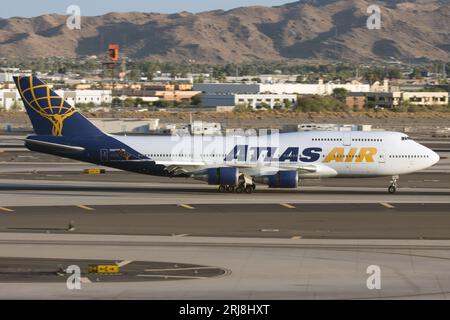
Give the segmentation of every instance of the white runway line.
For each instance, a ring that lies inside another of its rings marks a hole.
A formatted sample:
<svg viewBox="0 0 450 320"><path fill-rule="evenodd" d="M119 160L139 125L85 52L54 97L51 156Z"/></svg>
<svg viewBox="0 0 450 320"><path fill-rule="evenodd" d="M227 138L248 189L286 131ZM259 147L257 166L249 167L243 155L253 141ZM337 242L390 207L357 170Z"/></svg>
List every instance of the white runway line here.
<svg viewBox="0 0 450 320"><path fill-rule="evenodd" d="M117 264L118 267L120 268L125 266L133 262L134 261L125 260L123 261L122 261L118 263Z"/></svg>
<svg viewBox="0 0 450 320"><path fill-rule="evenodd" d="M196 208L192 206L187 204L178 204L178 206L186 209L193 210Z"/></svg>
<svg viewBox="0 0 450 320"><path fill-rule="evenodd" d="M0 211L9 212L14 212L14 210L12 209L7 208L3 207L0 207Z"/></svg>
<svg viewBox="0 0 450 320"><path fill-rule="evenodd" d="M172 268L154 269L146 269L143 271L148 272L158 272L171 271L175 271L184 270L182 271L191 270L197 270L204 269L202 270L213 269L219 269L216 267L188 267L184 268Z"/></svg>
<svg viewBox="0 0 450 320"><path fill-rule="evenodd" d="M88 211L94 211L96 210L92 208L84 205L77 205L77 207Z"/></svg>
<svg viewBox="0 0 450 320"><path fill-rule="evenodd" d="M89 278L85 277L81 277L80 279L81 283L85 284L92 283Z"/></svg>
<svg viewBox="0 0 450 320"><path fill-rule="evenodd" d="M185 279L207 279L207 277L189 276L177 276L159 275L151 275L141 274L136 276L141 277L151 277L164 278L168 278Z"/></svg>

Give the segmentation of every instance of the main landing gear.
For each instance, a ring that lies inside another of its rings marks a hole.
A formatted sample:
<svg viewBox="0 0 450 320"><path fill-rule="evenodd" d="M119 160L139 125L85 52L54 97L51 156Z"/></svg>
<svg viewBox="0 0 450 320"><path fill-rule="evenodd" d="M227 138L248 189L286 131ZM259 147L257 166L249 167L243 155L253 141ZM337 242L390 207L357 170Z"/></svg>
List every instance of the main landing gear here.
<svg viewBox="0 0 450 320"><path fill-rule="evenodd" d="M398 185L397 182L399 178L399 176L393 176L391 182L389 183L391 183L388 189L388 192L391 194L395 194L397 190Z"/></svg>
<svg viewBox="0 0 450 320"><path fill-rule="evenodd" d="M256 189L256 185L254 184L246 184L248 185L242 184L237 185L239 186L232 186L220 185L218 191L221 193L234 193L243 194L241 193L251 194Z"/></svg>

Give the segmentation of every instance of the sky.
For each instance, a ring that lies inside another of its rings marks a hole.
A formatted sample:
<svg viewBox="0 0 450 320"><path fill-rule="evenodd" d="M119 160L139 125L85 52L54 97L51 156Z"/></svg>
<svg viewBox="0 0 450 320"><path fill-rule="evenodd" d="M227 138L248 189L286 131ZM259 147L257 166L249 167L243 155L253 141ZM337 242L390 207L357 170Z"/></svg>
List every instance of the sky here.
<svg viewBox="0 0 450 320"><path fill-rule="evenodd" d="M294 0L163 0L84 0L23 0L19 2L11 1L2 1L0 12L0 17L4 18L15 17L31 17L53 13L65 14L67 8L71 5L78 5L81 9L82 16L90 16L101 15L112 11L121 12L128 12L132 11L147 12L172 13L183 11L198 12L219 9L225 10L237 7L255 5L275 6L290 2L294 2Z"/></svg>

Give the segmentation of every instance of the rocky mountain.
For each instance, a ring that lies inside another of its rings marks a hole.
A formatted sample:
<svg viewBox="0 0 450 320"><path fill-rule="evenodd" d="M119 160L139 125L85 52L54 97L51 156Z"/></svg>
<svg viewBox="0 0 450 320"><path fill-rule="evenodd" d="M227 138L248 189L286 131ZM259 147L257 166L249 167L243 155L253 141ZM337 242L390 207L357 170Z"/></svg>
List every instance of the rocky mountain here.
<svg viewBox="0 0 450 320"><path fill-rule="evenodd" d="M81 30L70 30L66 25L66 16L53 14L30 18L20 18L0 19L0 57L35 57L64 56L69 57L104 54L108 43L118 43L129 58L149 58L163 61L230 62L259 61L273 61L290 59L364 61L398 59L403 61L420 60L450 60L450 0L302 0L277 7L254 6L237 8L229 11L217 10L195 14L184 12L173 14L143 13L114 13L93 17L82 17ZM366 25L369 14L366 9L375 3L381 8L381 30L369 30Z"/></svg>

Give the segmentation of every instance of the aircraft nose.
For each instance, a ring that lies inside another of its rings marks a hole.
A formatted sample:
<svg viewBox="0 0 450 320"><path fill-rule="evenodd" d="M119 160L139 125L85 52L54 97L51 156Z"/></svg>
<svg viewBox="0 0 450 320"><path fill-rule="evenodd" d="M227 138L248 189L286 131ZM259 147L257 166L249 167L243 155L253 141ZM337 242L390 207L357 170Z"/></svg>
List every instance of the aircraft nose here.
<svg viewBox="0 0 450 320"><path fill-rule="evenodd" d="M440 156L435 152L431 150L430 151L430 158L432 162L432 165L434 165L440 161Z"/></svg>

